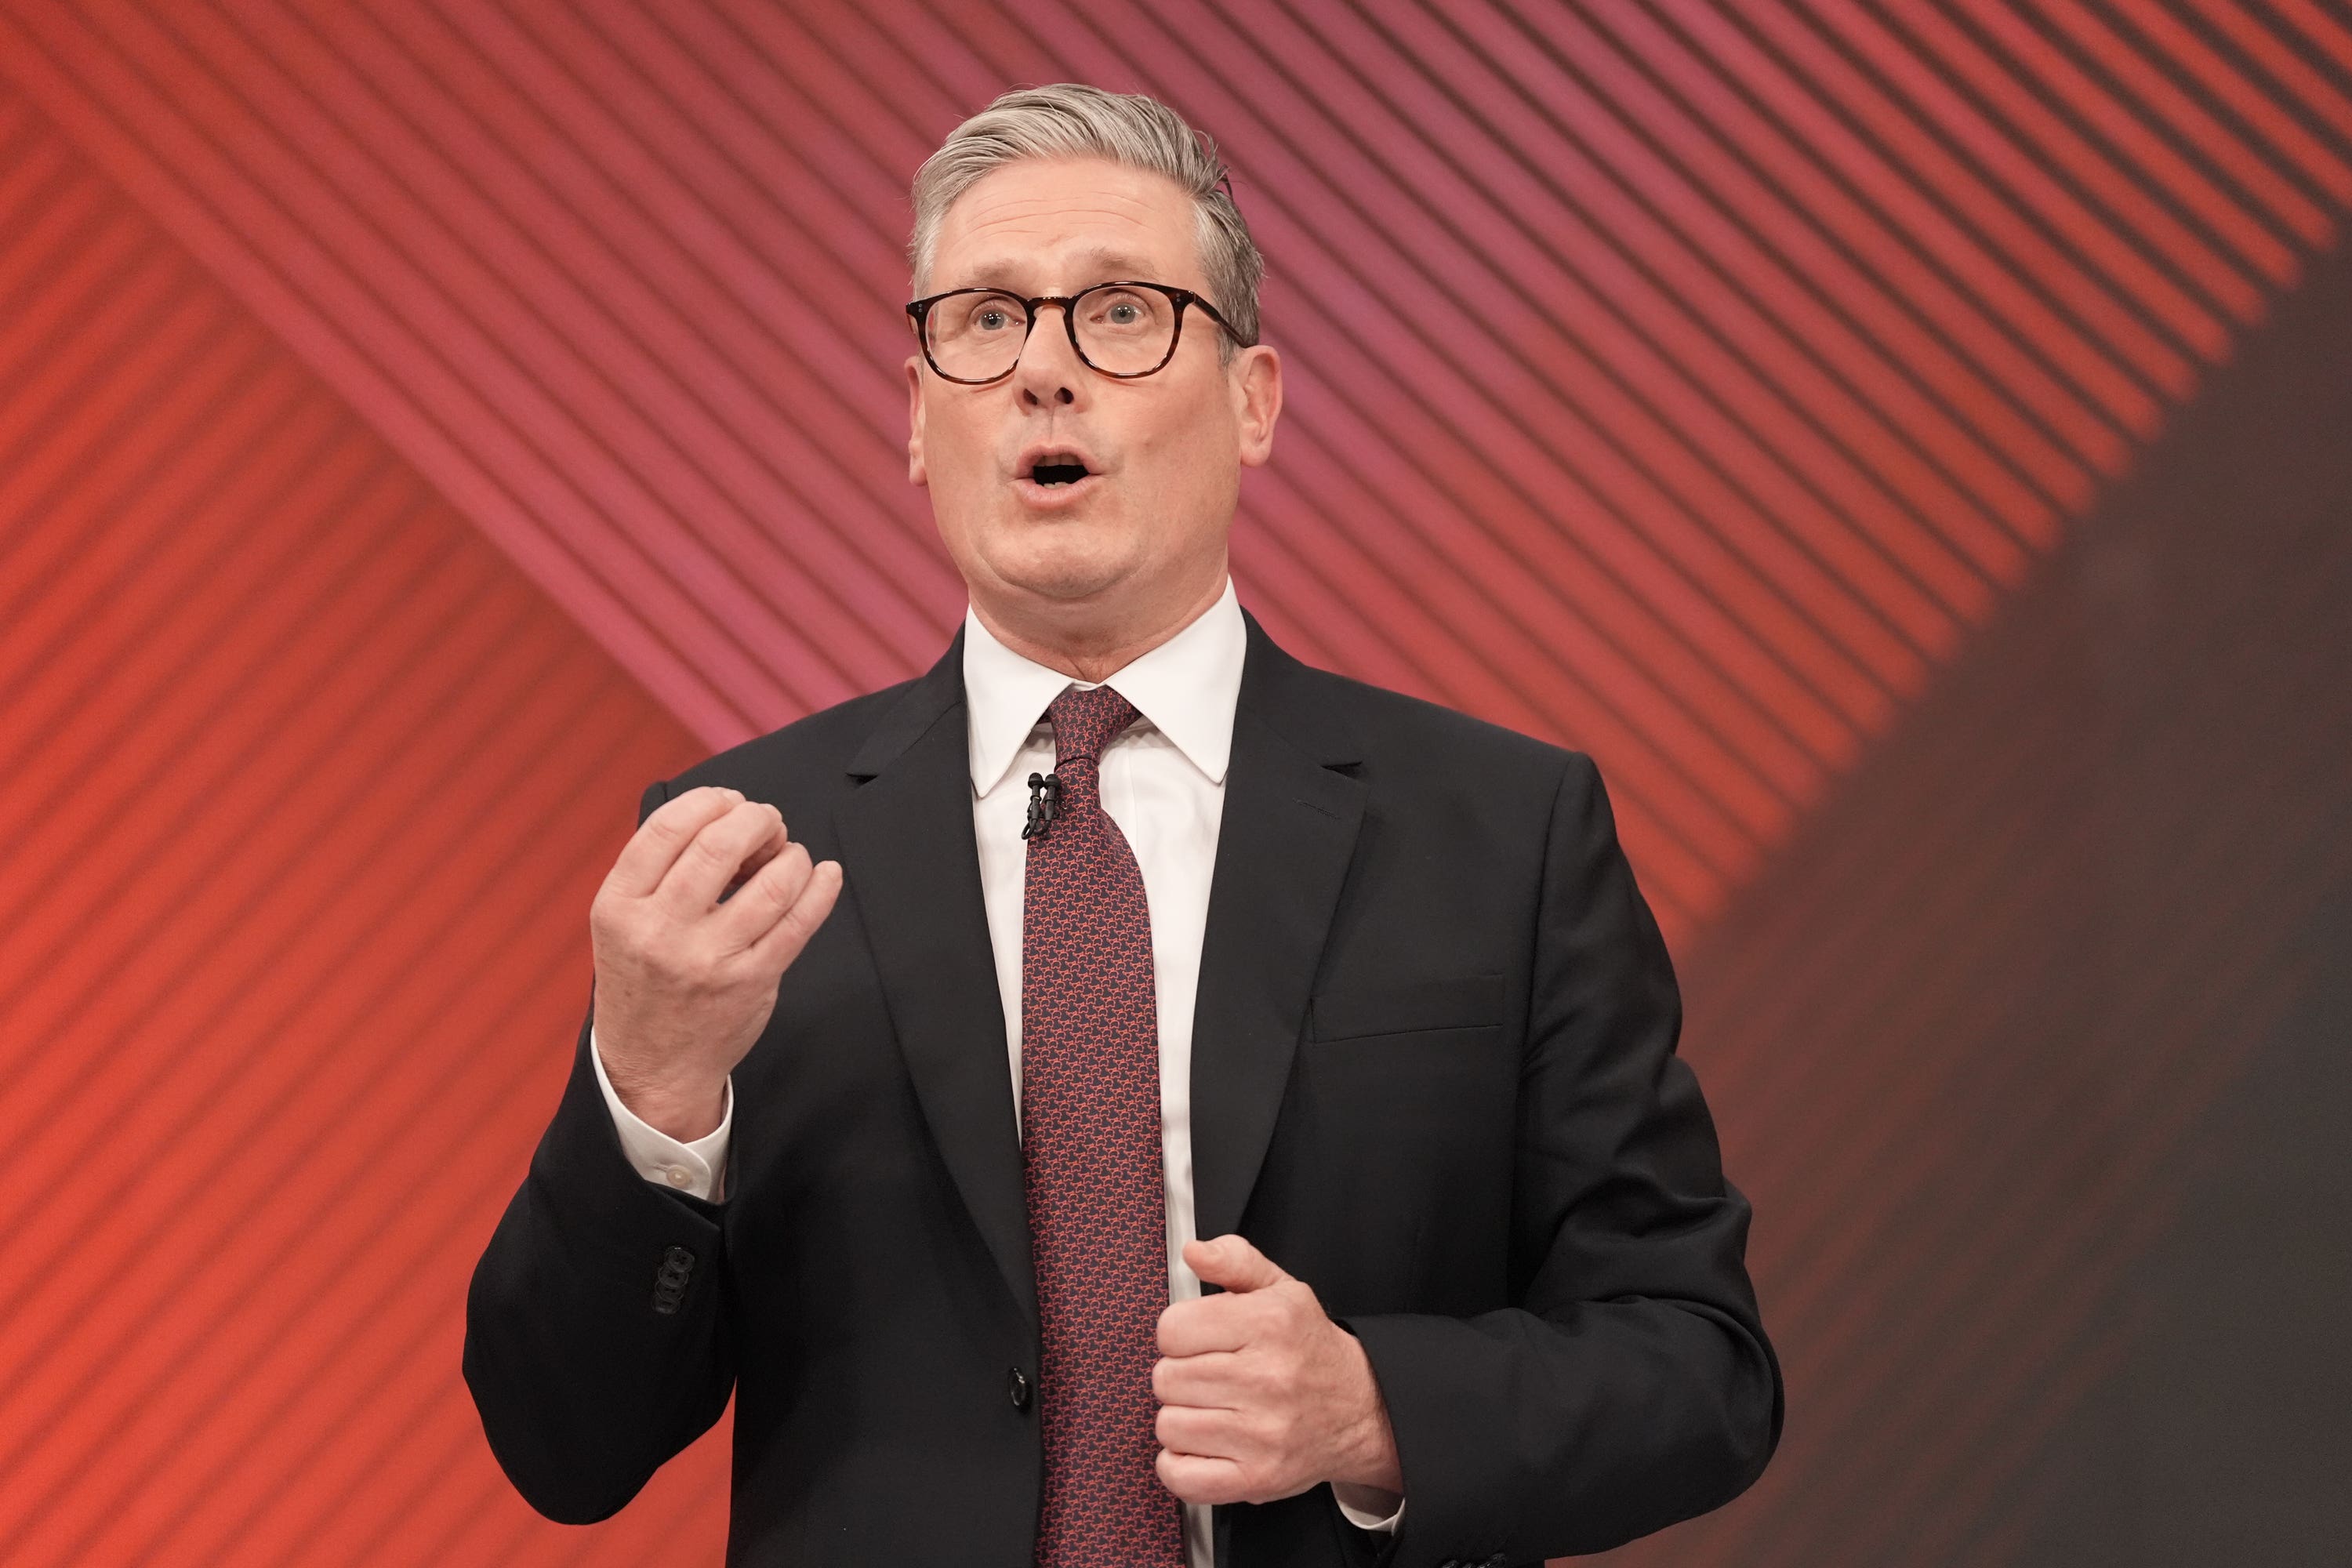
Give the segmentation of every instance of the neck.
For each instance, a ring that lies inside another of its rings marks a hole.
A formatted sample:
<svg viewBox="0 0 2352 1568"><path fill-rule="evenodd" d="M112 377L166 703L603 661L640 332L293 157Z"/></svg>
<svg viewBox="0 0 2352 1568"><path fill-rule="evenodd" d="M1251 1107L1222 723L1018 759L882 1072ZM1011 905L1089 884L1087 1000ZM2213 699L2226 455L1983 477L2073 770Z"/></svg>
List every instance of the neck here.
<svg viewBox="0 0 2352 1568"><path fill-rule="evenodd" d="M999 615L974 595L971 606L980 621L1004 647L1028 659L1094 685L1177 635L1215 604L1224 590L1225 571L1222 562L1206 588L1180 602L1176 611L1106 625L1082 623L1062 626L1044 626Z"/></svg>

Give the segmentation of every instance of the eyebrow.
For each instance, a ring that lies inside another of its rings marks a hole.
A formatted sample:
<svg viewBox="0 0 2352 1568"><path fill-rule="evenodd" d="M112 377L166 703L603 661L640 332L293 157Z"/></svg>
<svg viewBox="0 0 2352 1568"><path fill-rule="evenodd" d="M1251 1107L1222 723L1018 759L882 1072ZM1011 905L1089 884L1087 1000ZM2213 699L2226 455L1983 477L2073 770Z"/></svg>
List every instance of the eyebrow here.
<svg viewBox="0 0 2352 1568"><path fill-rule="evenodd" d="M1129 252L1102 247L1093 247L1075 254L1070 259L1072 266L1083 274L1098 274L1097 280L1140 278L1146 266ZM969 271L970 282L962 287L1001 286L1011 274L1023 269L1026 263L1004 258L989 258Z"/></svg>

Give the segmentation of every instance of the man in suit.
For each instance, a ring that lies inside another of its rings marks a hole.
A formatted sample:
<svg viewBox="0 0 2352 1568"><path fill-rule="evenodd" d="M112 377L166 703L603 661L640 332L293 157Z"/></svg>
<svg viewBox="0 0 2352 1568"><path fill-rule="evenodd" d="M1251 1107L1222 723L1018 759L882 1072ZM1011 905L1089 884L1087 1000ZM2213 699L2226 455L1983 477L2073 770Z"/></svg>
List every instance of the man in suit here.
<svg viewBox="0 0 2352 1568"><path fill-rule="evenodd" d="M1307 1564L1489 1568L1605 1548L1721 1504L1756 1479L1780 1435L1781 1383L1743 1266L1749 1205L1723 1177L1708 1111L1675 1047L1680 1005L1665 951L1617 844L1601 781L1587 757L1294 660L1236 602L1225 551L1243 466L1266 462L1282 399L1279 356L1255 340L1259 260L1207 143L1156 101L1067 84L1011 92L956 132L917 177L909 462L971 595L962 629L926 675L815 714L655 784L592 913L596 983L567 1092L474 1278L464 1366L493 1449L523 1495L556 1520L603 1519L737 1400L730 1563L871 1563L1160 1568Z"/></svg>

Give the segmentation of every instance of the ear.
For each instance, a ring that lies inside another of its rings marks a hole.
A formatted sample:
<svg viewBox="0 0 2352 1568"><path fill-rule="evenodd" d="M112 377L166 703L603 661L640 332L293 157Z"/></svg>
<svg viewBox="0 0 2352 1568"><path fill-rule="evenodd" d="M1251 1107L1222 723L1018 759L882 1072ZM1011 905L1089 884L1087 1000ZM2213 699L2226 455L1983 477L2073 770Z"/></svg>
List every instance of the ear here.
<svg viewBox="0 0 2352 1568"><path fill-rule="evenodd" d="M1283 406L1282 364L1276 350L1262 343L1240 350L1226 372L1236 421L1239 460L1245 466L1262 466L1271 458L1274 429Z"/></svg>
<svg viewBox="0 0 2352 1568"><path fill-rule="evenodd" d="M908 479L911 484L927 488L927 472L923 454L924 414L922 357L919 353L908 357L904 365L909 390Z"/></svg>

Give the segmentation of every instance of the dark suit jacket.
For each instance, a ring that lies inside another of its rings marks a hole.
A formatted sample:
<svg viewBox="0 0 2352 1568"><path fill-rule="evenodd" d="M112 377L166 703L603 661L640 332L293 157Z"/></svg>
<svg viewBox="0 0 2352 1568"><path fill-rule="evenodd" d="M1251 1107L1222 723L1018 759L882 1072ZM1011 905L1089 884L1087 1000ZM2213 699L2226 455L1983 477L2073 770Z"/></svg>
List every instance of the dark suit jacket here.
<svg viewBox="0 0 2352 1568"><path fill-rule="evenodd" d="M1220 1566L1509 1563L1603 1549L1722 1504L1757 1478L1779 1438L1782 1388L1742 1260L1750 1206L1723 1178L1710 1114L1675 1047L1680 1003L1665 950L1620 851L1599 776L1586 756L1297 662L1251 618L1203 948L1191 1070L1198 1234L1244 1233L1361 1338L1391 1413L1410 1503L1393 1539L1348 1526L1326 1487L1273 1504L1218 1510ZM567 1091L472 1280L464 1365L493 1451L528 1500L562 1521L606 1518L737 1398L729 1563L1031 1564L1042 1461L1033 1379L1040 1351L1013 1103L973 835L960 638L927 674L751 740L646 792L644 812L682 788L718 783L778 805L795 837L846 870L838 907L782 980L772 1023L738 1069L727 1200L706 1204L644 1181L624 1159L581 1038Z"/></svg>

